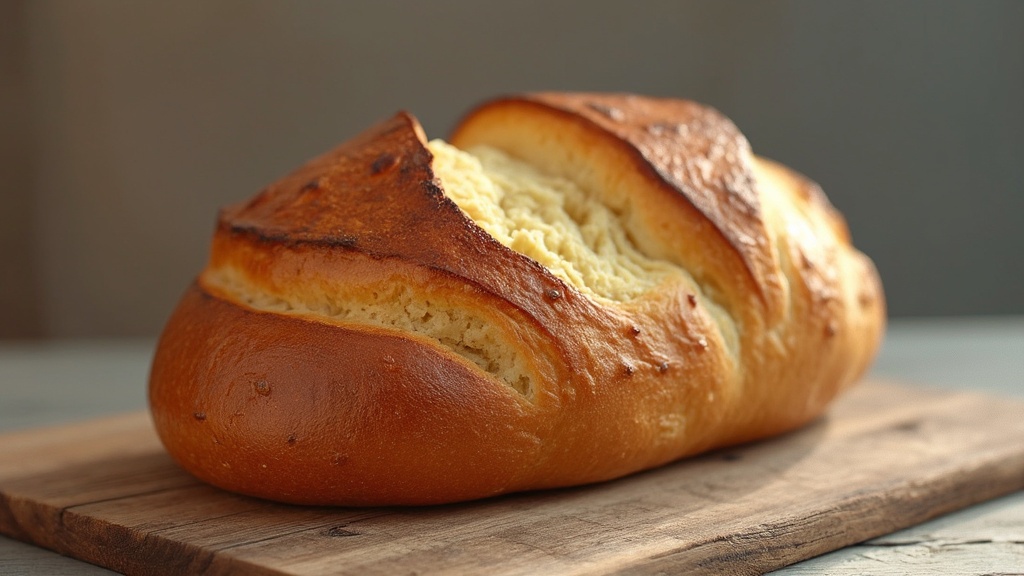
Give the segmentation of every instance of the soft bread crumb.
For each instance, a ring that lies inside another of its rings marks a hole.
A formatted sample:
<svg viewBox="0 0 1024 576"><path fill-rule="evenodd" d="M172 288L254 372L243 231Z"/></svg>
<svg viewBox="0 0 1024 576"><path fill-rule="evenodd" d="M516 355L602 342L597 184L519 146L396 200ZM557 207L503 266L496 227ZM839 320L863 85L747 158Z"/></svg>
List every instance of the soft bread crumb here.
<svg viewBox="0 0 1024 576"><path fill-rule="evenodd" d="M569 180L544 174L529 165L493 148L480 146L464 152L441 140L434 140L427 145L434 155L433 168L447 195L479 226L504 245L542 264L556 276L586 294L597 299L621 302L632 299L658 284L667 276L682 273L679 267L666 261L653 259L640 252L632 241L620 215Z"/></svg>
<svg viewBox="0 0 1024 576"><path fill-rule="evenodd" d="M332 290L304 290L298 298L272 294L263 289L253 289L254 283L239 269L225 267L209 271L202 278L204 285L227 293L231 298L256 310L326 319L339 324L370 325L425 337L469 361L502 380L510 387L526 397L533 395L530 367L516 348L505 344L510 339L494 323L465 307L446 300L443 296L421 292L412 288L404 279L394 278L371 291L359 290L347 294Z"/></svg>

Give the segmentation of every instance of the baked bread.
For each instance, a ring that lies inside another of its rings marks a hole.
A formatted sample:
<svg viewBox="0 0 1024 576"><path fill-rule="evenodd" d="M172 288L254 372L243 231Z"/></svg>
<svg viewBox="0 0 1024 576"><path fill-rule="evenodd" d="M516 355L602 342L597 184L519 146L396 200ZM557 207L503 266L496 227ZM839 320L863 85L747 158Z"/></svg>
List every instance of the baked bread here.
<svg viewBox="0 0 1024 576"><path fill-rule="evenodd" d="M304 166L248 201L221 210L207 267L185 294L160 338L151 372L150 403L156 428L169 453L194 476L230 491L291 503L342 505L432 504L475 499L515 491L570 486L613 479L697 453L782 433L811 421L865 370L879 345L885 322L884 300L873 264L851 246L845 222L814 183L781 165L756 156L735 126L715 110L687 101L600 94L534 94L493 100L468 113L447 142L428 142L415 118L403 112Z"/></svg>

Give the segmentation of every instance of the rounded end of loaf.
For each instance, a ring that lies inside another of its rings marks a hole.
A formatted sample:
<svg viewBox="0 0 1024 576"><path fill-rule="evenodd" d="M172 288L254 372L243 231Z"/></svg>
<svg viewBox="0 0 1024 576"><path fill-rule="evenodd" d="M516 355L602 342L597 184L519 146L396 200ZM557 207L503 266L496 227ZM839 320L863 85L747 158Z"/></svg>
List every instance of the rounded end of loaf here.
<svg viewBox="0 0 1024 576"><path fill-rule="evenodd" d="M531 470L540 439L528 434L530 414L522 402L487 381L464 363L437 352L413 338L385 332L357 331L307 320L249 310L216 297L197 284L190 288L167 324L159 344L151 371L150 404L156 428L169 453L182 467L203 481L233 492L290 503L326 505L433 504L475 499L519 488L525 471Z"/></svg>

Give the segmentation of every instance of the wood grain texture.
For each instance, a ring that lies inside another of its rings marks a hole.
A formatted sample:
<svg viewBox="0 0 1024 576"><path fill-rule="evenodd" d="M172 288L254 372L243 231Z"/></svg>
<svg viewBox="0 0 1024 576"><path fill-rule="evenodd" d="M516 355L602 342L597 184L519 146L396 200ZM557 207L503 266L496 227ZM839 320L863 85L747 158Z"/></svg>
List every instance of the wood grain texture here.
<svg viewBox="0 0 1024 576"><path fill-rule="evenodd" d="M856 389L837 404L828 417L799 432L769 441L738 447L605 484L499 498L468 504L423 508L357 509L284 506L226 493L201 484L179 470L161 450L144 414L0 437L0 533L129 574L222 574L563 573L567 574L760 573L897 530L962 507L1024 488L1024 403L973 394L924 391L871 382Z"/></svg>
<svg viewBox="0 0 1024 576"><path fill-rule="evenodd" d="M795 575L839 576L899 573L906 576L936 576L1011 575L1024 576L1024 491L1013 494L894 533L789 567L788 572Z"/></svg>

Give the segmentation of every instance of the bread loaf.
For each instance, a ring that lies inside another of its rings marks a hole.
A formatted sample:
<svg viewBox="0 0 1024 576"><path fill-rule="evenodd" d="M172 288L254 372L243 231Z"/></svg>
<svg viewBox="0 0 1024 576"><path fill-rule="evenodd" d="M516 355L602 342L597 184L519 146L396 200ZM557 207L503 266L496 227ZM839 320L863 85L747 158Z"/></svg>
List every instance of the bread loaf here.
<svg viewBox="0 0 1024 576"><path fill-rule="evenodd" d="M434 504L481 498L509 492L569 486L612 479L712 449L780 434L813 420L867 368L879 344L885 321L884 299L873 263L851 246L845 222L814 183L784 166L756 156L733 123L712 109L687 101L601 94L533 94L488 101L465 116L447 142L429 142L414 117L402 112L304 166L251 199L221 210L207 267L184 295L159 340L151 372L150 403L157 431L170 454L192 475L227 490L290 503L344 505Z"/></svg>

